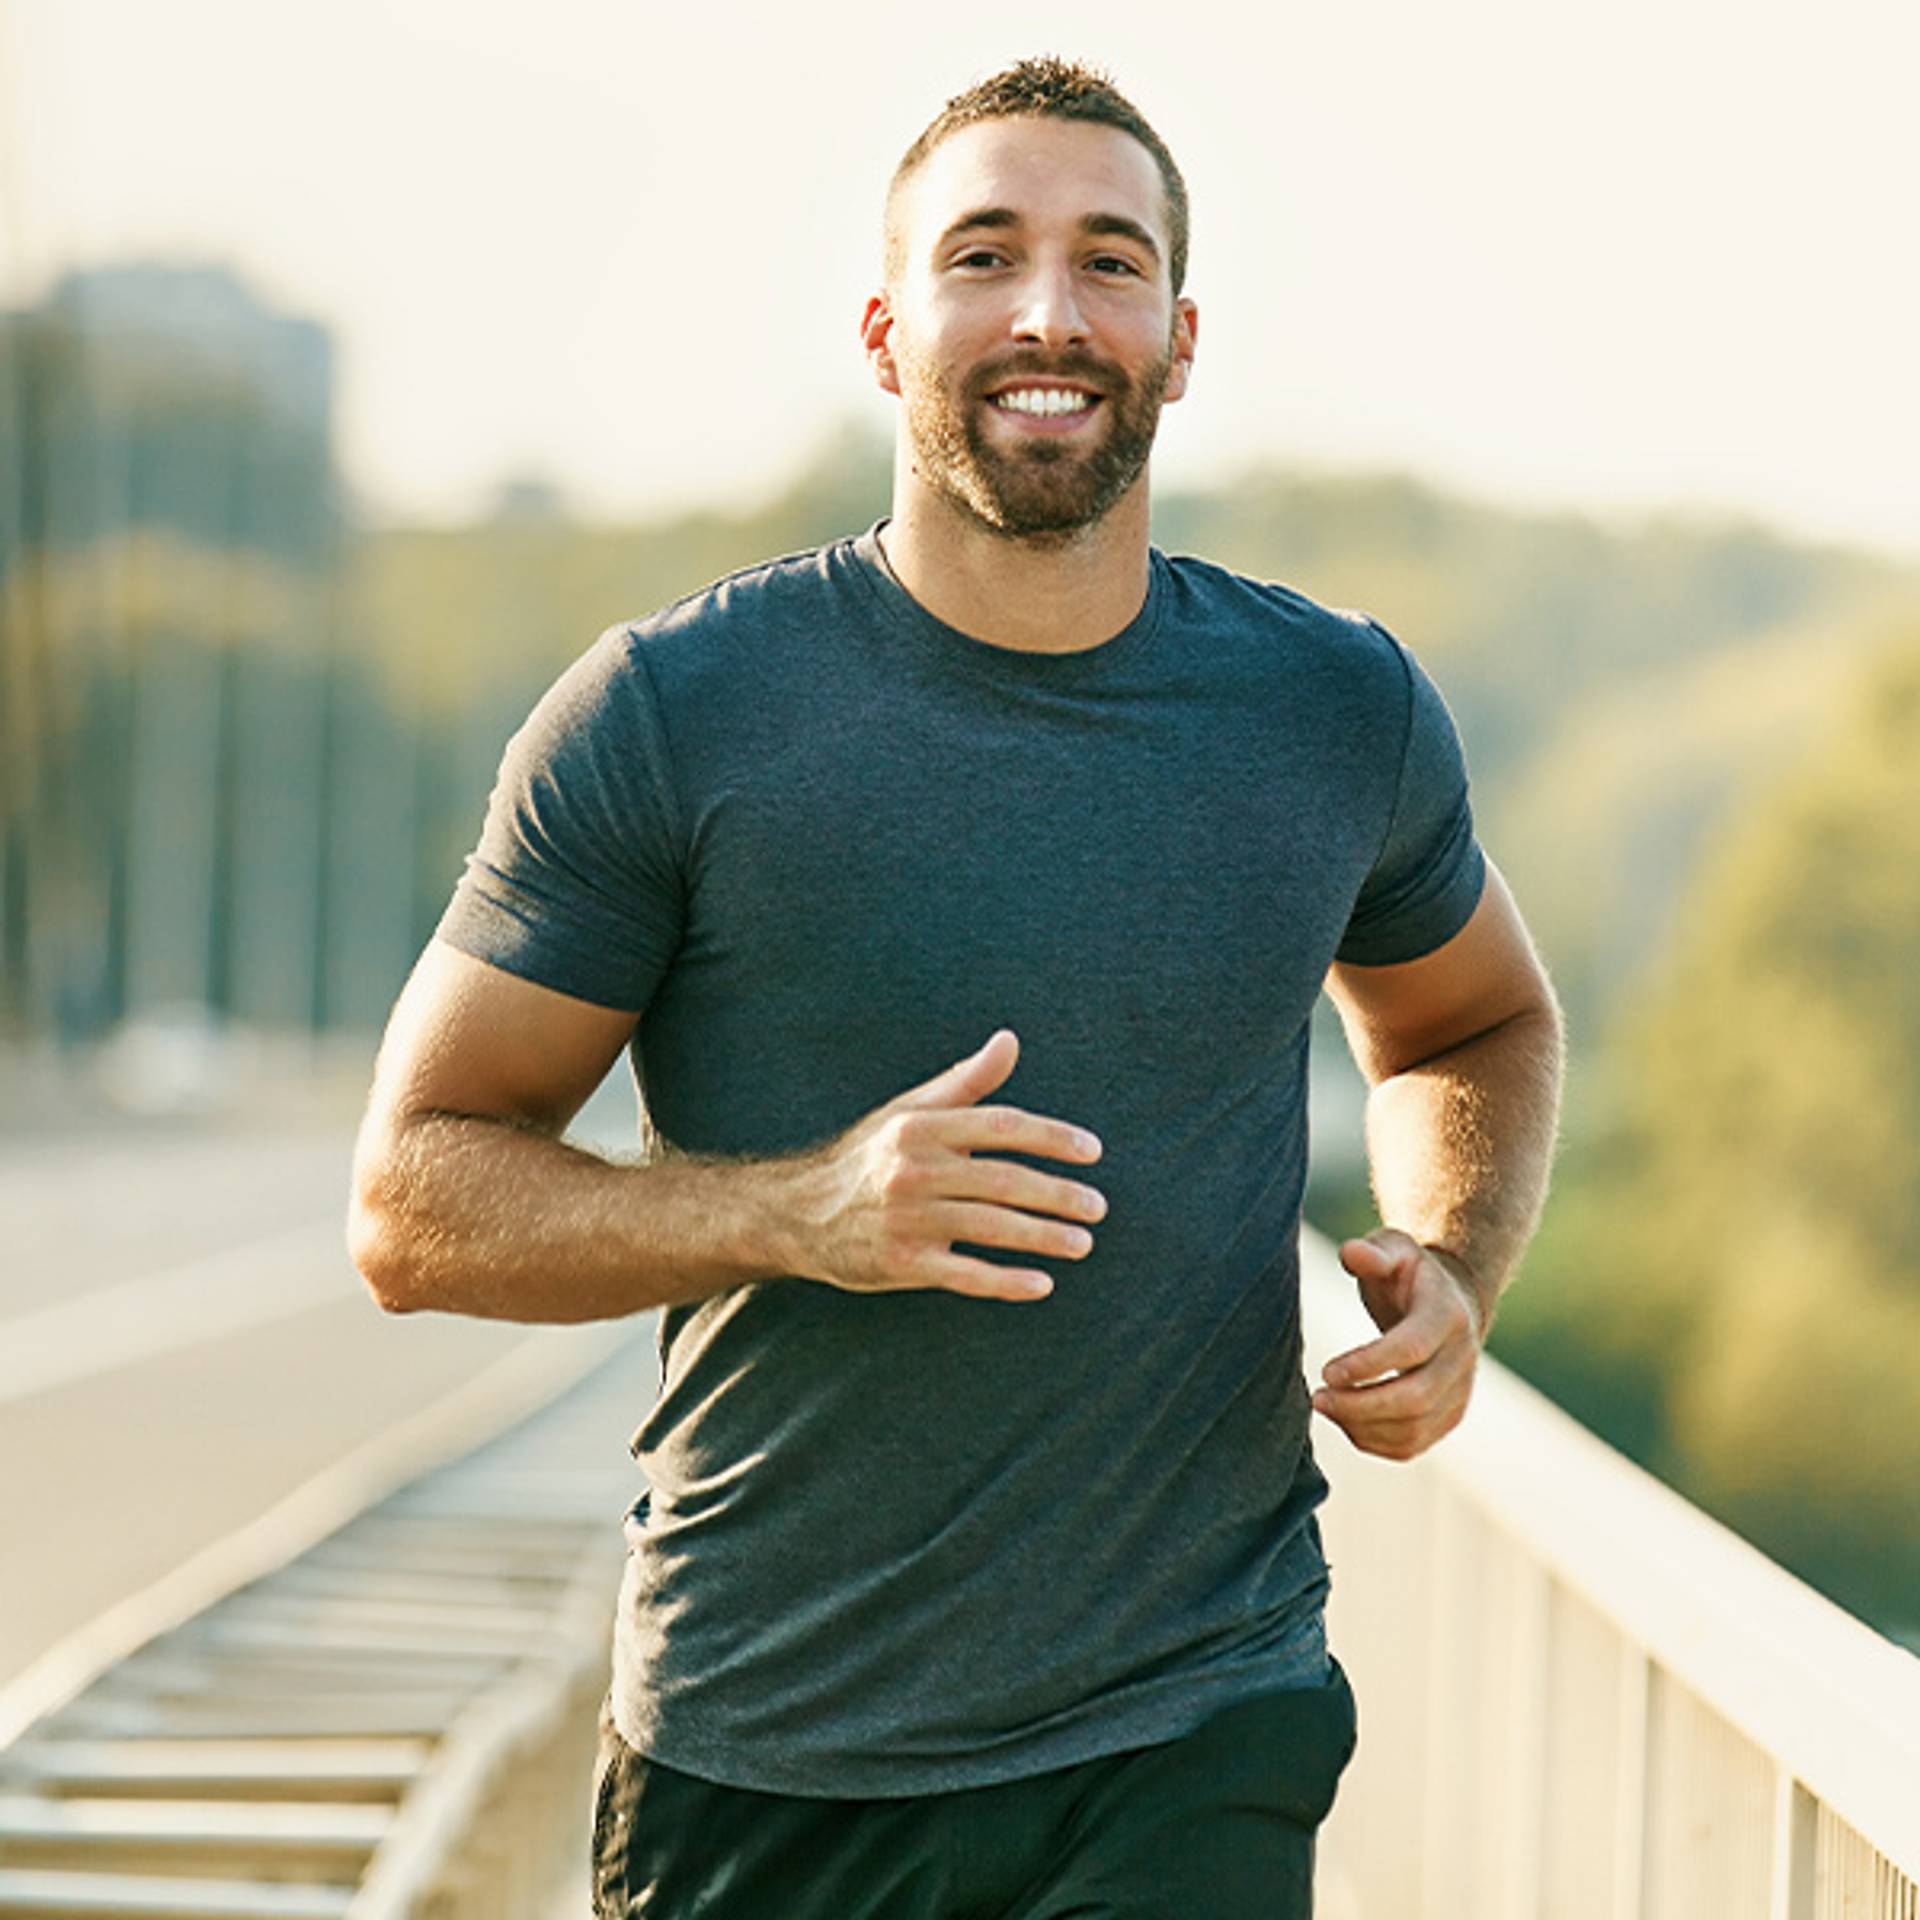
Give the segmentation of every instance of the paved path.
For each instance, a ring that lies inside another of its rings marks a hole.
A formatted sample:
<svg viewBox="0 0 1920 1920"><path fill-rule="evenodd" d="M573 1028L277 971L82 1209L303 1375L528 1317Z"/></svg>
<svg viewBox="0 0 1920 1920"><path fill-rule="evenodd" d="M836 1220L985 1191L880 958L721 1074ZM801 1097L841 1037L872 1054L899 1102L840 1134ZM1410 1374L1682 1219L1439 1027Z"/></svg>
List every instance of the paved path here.
<svg viewBox="0 0 1920 1920"><path fill-rule="evenodd" d="M578 1337L438 1316L386 1317L371 1302L347 1260L342 1237L351 1123L307 1118L297 1123L88 1130L48 1138L0 1137L0 1687L58 1639L253 1518L360 1442L458 1386L524 1340ZM595 1103L595 1128L618 1137L618 1100Z"/></svg>

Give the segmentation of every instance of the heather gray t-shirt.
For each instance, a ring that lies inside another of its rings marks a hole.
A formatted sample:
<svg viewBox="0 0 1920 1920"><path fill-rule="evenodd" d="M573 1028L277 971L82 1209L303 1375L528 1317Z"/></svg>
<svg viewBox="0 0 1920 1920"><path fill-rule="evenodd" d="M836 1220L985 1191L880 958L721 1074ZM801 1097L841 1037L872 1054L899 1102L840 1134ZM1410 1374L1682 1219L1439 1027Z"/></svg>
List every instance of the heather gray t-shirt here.
<svg viewBox="0 0 1920 1920"><path fill-rule="evenodd" d="M615 1654L615 1716L628 1741L668 1766L740 1787L825 1796L907 1795L991 1783L1178 1736L1245 1694L1323 1678L1323 1565L1296 1306L1309 1015L1331 962L1398 963L1437 948L1467 921L1484 878L1455 731L1432 684L1379 626L1196 560L1153 554L1147 602L1116 638L1063 657L992 648L934 620L892 578L874 532L740 574L600 640L557 684L509 746L483 834L439 936L506 971L640 1017L632 1058L652 1124L671 1147L699 1155L776 1155L818 1143L1011 1026L1022 1052L1001 1098L1096 1130L1109 1215L1045 1302L1010 1304L929 1292L859 1295L792 1278L747 1287L662 1315L663 1390L634 1443L649 1489L632 1519Z"/></svg>

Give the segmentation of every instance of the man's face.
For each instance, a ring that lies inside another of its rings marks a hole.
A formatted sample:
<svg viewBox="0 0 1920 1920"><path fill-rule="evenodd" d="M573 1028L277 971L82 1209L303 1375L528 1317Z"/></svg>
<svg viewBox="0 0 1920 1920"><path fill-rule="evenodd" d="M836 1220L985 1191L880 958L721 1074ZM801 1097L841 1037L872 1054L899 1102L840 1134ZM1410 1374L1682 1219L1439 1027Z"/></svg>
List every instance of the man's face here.
<svg viewBox="0 0 1920 1920"><path fill-rule="evenodd" d="M900 395L915 472L932 489L999 534L1028 541L1063 538L1101 519L1131 488L1148 462L1162 404L1183 394L1193 349L1194 305L1171 295L1164 189L1151 155L1127 134L1095 124L1025 117L985 122L951 135L903 188L897 270L887 292L869 304L864 336L882 386Z"/></svg>

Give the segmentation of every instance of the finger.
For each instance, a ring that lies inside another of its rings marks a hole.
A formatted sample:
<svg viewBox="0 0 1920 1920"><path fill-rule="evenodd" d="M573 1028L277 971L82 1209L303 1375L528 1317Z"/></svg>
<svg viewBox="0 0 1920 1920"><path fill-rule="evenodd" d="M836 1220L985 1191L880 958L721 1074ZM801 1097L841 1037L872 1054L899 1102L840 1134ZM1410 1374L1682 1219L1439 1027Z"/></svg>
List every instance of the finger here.
<svg viewBox="0 0 1920 1920"><path fill-rule="evenodd" d="M1319 1389L1311 1396L1314 1409L1339 1424L1353 1441L1373 1451L1391 1451L1411 1442L1417 1452L1459 1424L1470 1398L1478 1351L1470 1342L1448 1343L1426 1366L1363 1386Z"/></svg>
<svg viewBox="0 0 1920 1920"><path fill-rule="evenodd" d="M1411 1312L1382 1337L1329 1359L1322 1371L1322 1378L1332 1387L1354 1387L1425 1368L1468 1330L1464 1313L1456 1318L1437 1308Z"/></svg>
<svg viewBox="0 0 1920 1920"><path fill-rule="evenodd" d="M1319 1388L1312 1397L1315 1408L1333 1418L1343 1414L1359 1424L1390 1424L1426 1421L1465 1397L1463 1389L1471 1369L1444 1353L1429 1365L1365 1385Z"/></svg>
<svg viewBox="0 0 1920 1920"><path fill-rule="evenodd" d="M930 1215L937 1236L946 1243L961 1242L1075 1260L1084 1258L1092 1249L1093 1237L1086 1229L1017 1210L976 1204L954 1203L933 1208Z"/></svg>
<svg viewBox="0 0 1920 1920"><path fill-rule="evenodd" d="M1423 1414L1386 1417L1377 1411L1370 1400L1384 1389L1373 1388L1337 1394L1324 1389L1314 1395L1314 1409L1339 1426L1356 1449L1387 1458L1407 1460L1426 1450L1458 1424L1465 1407L1457 1393Z"/></svg>
<svg viewBox="0 0 1920 1920"><path fill-rule="evenodd" d="M1423 1366L1431 1361L1440 1344L1409 1316L1380 1338L1332 1357L1322 1369L1322 1378L1330 1386L1342 1388L1357 1387Z"/></svg>
<svg viewBox="0 0 1920 1920"><path fill-rule="evenodd" d="M905 1092L888 1104L895 1109L933 1109L974 1105L1006 1082L1018 1061L1019 1041L1011 1029L998 1029L980 1049Z"/></svg>
<svg viewBox="0 0 1920 1920"><path fill-rule="evenodd" d="M1356 1279L1361 1299L1377 1328L1387 1331L1405 1316L1415 1284L1420 1254L1417 1244L1392 1230L1378 1229L1374 1237L1348 1241L1339 1248L1342 1266Z"/></svg>
<svg viewBox="0 0 1920 1920"><path fill-rule="evenodd" d="M1339 1426L1352 1446L1358 1451L1381 1458L1398 1461L1411 1461L1444 1435L1441 1429L1431 1431L1401 1427L1387 1429L1346 1417L1340 1411L1330 1411L1327 1416Z"/></svg>
<svg viewBox="0 0 1920 1920"><path fill-rule="evenodd" d="M1103 1144L1089 1129L1006 1105L972 1106L940 1115L937 1138L956 1153L1019 1152L1046 1158L1091 1163L1100 1159Z"/></svg>
<svg viewBox="0 0 1920 1920"><path fill-rule="evenodd" d="M1096 1222L1104 1218L1108 1209L1104 1195L1094 1187L1040 1171L1017 1161L958 1153L936 1171L931 1188L942 1198L971 1200L1079 1221Z"/></svg>
<svg viewBox="0 0 1920 1920"><path fill-rule="evenodd" d="M1028 1303L1046 1298L1053 1291L1053 1278L1043 1271L999 1265L995 1262L957 1254L940 1254L927 1262L912 1286L944 1290L976 1298Z"/></svg>
<svg viewBox="0 0 1920 1920"><path fill-rule="evenodd" d="M1411 1236L1398 1229L1378 1228L1370 1235L1345 1241L1338 1248L1340 1262L1354 1278L1377 1283L1388 1281L1420 1259L1423 1249Z"/></svg>

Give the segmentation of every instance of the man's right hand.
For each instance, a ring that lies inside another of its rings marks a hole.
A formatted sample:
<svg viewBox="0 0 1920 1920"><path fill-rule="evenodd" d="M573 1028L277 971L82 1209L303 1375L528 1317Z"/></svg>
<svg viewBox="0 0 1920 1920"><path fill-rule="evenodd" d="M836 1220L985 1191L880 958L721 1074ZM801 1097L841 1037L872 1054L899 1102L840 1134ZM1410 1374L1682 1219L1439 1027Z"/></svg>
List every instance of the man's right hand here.
<svg viewBox="0 0 1920 1920"><path fill-rule="evenodd" d="M954 1252L955 1241L1055 1259L1081 1260L1093 1246L1088 1226L1106 1215L1106 1199L1093 1188L997 1156L1012 1153L1087 1165L1100 1159L1101 1143L1085 1129L1009 1106L979 1104L1009 1079L1018 1057L1018 1038L1002 1028L975 1053L880 1107L807 1159L796 1207L797 1275L856 1292L938 1288L984 1298L1023 1301L1045 1298L1054 1285L1048 1273Z"/></svg>

